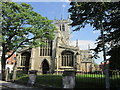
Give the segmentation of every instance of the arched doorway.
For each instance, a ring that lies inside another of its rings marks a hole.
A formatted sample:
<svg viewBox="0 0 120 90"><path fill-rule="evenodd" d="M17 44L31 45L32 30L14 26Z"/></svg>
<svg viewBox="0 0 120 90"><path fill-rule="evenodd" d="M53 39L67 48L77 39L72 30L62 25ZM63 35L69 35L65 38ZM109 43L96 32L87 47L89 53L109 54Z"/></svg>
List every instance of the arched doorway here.
<svg viewBox="0 0 120 90"><path fill-rule="evenodd" d="M42 66L42 72L43 74L47 74L47 73L49 70L49 65L46 59L44 61L43 59Z"/></svg>

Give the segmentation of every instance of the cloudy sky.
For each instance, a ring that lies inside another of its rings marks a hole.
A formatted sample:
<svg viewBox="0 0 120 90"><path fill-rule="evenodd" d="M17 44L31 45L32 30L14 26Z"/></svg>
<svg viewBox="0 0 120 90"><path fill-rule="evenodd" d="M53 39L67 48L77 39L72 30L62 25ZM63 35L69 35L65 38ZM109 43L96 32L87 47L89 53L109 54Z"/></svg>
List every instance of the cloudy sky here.
<svg viewBox="0 0 120 90"><path fill-rule="evenodd" d="M68 9L70 8L69 1L70 0L25 0L23 1L25 2L32 5L33 9L44 17L48 17L48 19L53 20L54 20L54 17L56 17L56 19L61 19L61 17L62 15L64 19L67 19L69 14L71 13L68 13ZM75 29L71 27L71 39L70 38L71 45L74 45L75 47L76 41L77 40L78 40L78 44L81 50L85 50L88 49L88 45L90 45L90 48L94 48L96 45L94 44L96 39L99 35L100 34L99 31L94 31L94 30L91 26L87 25L86 27L81 29L82 30L78 31L73 32L72 30ZM24 0L11 0L14 1L18 3L24 2L22 1ZM98 59L97 58L96 62L99 63L101 62L102 58ZM100 56L101 57L102 57L101 53ZM50 2L47 1L52 1Z"/></svg>

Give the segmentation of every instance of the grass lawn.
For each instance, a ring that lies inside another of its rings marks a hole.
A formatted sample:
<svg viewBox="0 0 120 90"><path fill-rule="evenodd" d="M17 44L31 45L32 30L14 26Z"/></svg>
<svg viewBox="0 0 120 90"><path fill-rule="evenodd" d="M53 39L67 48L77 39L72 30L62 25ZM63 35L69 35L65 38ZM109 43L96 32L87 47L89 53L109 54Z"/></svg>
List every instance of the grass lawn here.
<svg viewBox="0 0 120 90"><path fill-rule="evenodd" d="M99 88L97 87L102 88L106 87L103 85L105 85L104 82L104 76L103 75L93 74L95 75L89 74L82 74L80 75L76 75L76 88Z"/></svg>
<svg viewBox="0 0 120 90"><path fill-rule="evenodd" d="M25 84L27 84L29 78L27 74L19 73L17 73L16 76L16 80L14 80L18 83Z"/></svg>
<svg viewBox="0 0 120 90"><path fill-rule="evenodd" d="M62 75L53 75L48 74L44 75L38 75L36 79L36 83L38 83L44 85L52 86L59 87L61 88L62 86Z"/></svg>

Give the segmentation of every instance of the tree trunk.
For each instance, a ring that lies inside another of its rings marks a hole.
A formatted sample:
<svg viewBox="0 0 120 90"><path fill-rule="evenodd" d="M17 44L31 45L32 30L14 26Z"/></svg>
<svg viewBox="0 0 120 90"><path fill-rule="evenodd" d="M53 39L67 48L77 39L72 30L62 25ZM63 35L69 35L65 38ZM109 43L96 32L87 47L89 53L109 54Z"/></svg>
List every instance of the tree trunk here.
<svg viewBox="0 0 120 90"><path fill-rule="evenodd" d="M2 47L2 61L1 59L2 67L2 80L5 80L5 67L6 63L5 54L6 56L5 49L5 44L3 42Z"/></svg>

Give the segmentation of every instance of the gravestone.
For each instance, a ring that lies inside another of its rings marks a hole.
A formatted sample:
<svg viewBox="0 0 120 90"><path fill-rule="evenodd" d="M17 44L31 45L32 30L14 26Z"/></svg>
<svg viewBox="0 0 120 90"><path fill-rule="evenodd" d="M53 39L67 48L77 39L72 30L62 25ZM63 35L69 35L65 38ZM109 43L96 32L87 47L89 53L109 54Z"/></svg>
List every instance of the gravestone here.
<svg viewBox="0 0 120 90"><path fill-rule="evenodd" d="M36 78L37 74L37 70L30 70L29 72L29 76L28 85L34 85L35 83Z"/></svg>
<svg viewBox="0 0 120 90"><path fill-rule="evenodd" d="M63 74L63 79L62 77L63 81L63 88L67 89L71 89L75 88L75 71L74 71L66 70L68 71L64 71Z"/></svg>

